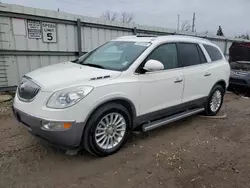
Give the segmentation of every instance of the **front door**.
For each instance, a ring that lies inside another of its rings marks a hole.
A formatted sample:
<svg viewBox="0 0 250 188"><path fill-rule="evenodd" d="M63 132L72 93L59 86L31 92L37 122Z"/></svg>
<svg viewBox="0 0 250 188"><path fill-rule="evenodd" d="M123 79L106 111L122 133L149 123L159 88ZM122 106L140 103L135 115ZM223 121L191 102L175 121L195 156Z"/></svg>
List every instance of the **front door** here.
<svg viewBox="0 0 250 188"><path fill-rule="evenodd" d="M175 106L181 104L182 100L182 95L184 87L184 78L183 73L178 63L177 52L176 44L171 43L167 44L163 44L154 49L144 62L144 63L151 59L159 61L164 65L164 70L160 71L152 72L145 72L147 73L137 75L138 77L138 81L142 83L140 85L141 87L140 111L140 115L149 114L155 112L160 112L156 114L158 115L162 114L169 107Z"/></svg>

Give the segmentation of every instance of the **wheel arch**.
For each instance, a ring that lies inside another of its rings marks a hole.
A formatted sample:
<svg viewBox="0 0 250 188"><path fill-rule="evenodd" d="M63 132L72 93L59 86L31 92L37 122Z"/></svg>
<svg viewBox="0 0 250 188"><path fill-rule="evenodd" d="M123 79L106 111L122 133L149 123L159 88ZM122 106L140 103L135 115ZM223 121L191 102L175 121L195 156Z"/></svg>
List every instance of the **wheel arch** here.
<svg viewBox="0 0 250 188"><path fill-rule="evenodd" d="M103 101L100 103L94 108L93 108L87 116L85 123L86 124L87 124L91 116L101 107L109 103L116 103L120 104L125 107L128 111L131 117L131 126L130 128L134 127L133 126L133 121L136 117L136 108L133 102L130 100L126 98L122 97L116 97L118 98L114 98Z"/></svg>
<svg viewBox="0 0 250 188"><path fill-rule="evenodd" d="M226 93L227 88L226 83L226 81L222 79L220 80L219 80L215 83L211 89L211 90L217 85L223 86L222 87Z"/></svg>

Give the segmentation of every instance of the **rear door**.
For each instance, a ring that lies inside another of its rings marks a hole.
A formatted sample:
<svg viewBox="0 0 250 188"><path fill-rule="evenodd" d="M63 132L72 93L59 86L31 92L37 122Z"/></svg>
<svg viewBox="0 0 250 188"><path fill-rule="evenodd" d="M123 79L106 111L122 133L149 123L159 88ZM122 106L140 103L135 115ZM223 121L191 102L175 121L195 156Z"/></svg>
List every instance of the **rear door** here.
<svg viewBox="0 0 250 188"><path fill-rule="evenodd" d="M182 100L183 103L188 102L195 102L196 104L203 103L210 90L212 86L210 85L212 84L209 80L210 77L212 73L209 71L209 65L205 56L199 44L191 43L178 43L178 47L179 57L183 71L185 83Z"/></svg>
<svg viewBox="0 0 250 188"><path fill-rule="evenodd" d="M223 80L228 84L229 77L228 79L228 77L230 73L230 69L228 61L225 58L223 54L219 48L217 47L216 46L203 44L203 45L200 46L202 47L204 52L207 54L208 58L208 63L206 63L206 73L210 75L205 78L206 80L207 85L211 87L206 89L208 89L207 92L210 92L211 88L219 81Z"/></svg>

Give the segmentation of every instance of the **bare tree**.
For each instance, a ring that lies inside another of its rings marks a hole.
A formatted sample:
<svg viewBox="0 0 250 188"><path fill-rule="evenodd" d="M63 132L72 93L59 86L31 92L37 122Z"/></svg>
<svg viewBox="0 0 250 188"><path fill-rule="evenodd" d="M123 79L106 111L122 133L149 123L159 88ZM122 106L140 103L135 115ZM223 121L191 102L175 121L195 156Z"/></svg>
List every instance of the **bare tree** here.
<svg viewBox="0 0 250 188"><path fill-rule="evenodd" d="M131 23L129 22L133 21L134 17L134 14L132 13L122 12L119 16L121 20L122 23ZM107 20L113 21L117 20L118 16L118 14L114 12L108 11L104 12L103 12L101 16L103 18Z"/></svg>
<svg viewBox="0 0 250 188"><path fill-rule="evenodd" d="M203 32L207 35L210 33L208 32L210 31L206 30Z"/></svg>
<svg viewBox="0 0 250 188"><path fill-rule="evenodd" d="M215 33L213 31L209 30L203 30L205 31L201 31L200 33L206 35L206 36L211 35L215 35Z"/></svg>
<svg viewBox="0 0 250 188"><path fill-rule="evenodd" d="M132 13L122 12L121 15L121 22L124 23L131 23L129 22L133 21L134 17L134 14Z"/></svg>
<svg viewBox="0 0 250 188"><path fill-rule="evenodd" d="M191 31L191 23L190 25L189 21L183 21L181 25L181 31Z"/></svg>
<svg viewBox="0 0 250 188"><path fill-rule="evenodd" d="M235 38L239 38L249 40L250 38L248 33L244 34L243 34L236 36L235 37Z"/></svg>
<svg viewBox="0 0 250 188"><path fill-rule="evenodd" d="M114 21L117 19L117 13L108 11L104 12L103 12L101 16L102 17L107 20Z"/></svg>

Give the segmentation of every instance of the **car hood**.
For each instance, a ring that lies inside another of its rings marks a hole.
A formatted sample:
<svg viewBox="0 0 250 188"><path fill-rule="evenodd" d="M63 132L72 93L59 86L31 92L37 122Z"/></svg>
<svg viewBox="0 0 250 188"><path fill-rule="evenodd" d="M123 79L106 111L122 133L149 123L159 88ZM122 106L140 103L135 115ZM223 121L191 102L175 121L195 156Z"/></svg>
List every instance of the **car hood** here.
<svg viewBox="0 0 250 188"><path fill-rule="evenodd" d="M27 74L26 75L40 85L43 91L53 91L69 87L72 87L78 85L95 85L96 81L105 79L106 82L108 80L106 79L111 79L120 75L122 73L118 71L107 70L93 67L91 67L82 65L70 62L64 62L66 63L61 63L41 68Z"/></svg>

